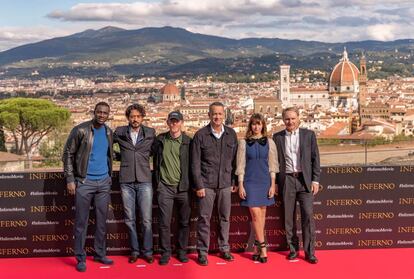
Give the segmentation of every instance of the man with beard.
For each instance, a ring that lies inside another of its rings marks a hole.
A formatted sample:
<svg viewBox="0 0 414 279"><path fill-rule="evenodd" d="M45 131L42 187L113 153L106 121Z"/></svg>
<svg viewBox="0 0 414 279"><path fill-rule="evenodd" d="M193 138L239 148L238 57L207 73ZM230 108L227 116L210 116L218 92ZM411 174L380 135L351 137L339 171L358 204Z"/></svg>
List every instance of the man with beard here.
<svg viewBox="0 0 414 279"><path fill-rule="evenodd" d="M117 127L114 133L114 143L119 143L121 160L119 178L124 208L125 222L128 228L130 237L131 253L128 262L133 263L137 261L139 255L141 254L146 262L153 263L152 215L152 200L153 196L152 179L150 164L151 149L155 139L155 129L142 125L143 120L145 116L145 111L144 107L138 104L131 104L126 110L125 115L130 125ZM141 226L143 237L141 250L140 249L136 227L136 205L143 225Z"/></svg>
<svg viewBox="0 0 414 279"><path fill-rule="evenodd" d="M101 102L95 105L94 114L94 118L90 121L84 122L73 128L66 142L63 153L64 172L67 183L67 190L70 195L75 195L74 251L77 261L76 270L80 272L86 271L86 253L84 249L88 224L89 214L89 210L92 200L94 201L96 216L96 226L94 242L95 255L94 260L108 265L113 264L113 260L106 258L106 220L110 195L109 191L112 184L111 176L112 170L112 130L104 124L109 118L110 107L106 102Z"/></svg>

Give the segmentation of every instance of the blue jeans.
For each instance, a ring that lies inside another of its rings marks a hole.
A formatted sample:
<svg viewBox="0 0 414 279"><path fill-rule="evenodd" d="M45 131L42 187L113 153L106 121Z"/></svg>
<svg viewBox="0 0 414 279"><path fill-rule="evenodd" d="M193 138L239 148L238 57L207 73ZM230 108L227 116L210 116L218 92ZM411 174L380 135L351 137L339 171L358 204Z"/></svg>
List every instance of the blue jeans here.
<svg viewBox="0 0 414 279"><path fill-rule="evenodd" d="M143 236L142 247L141 251L144 256L151 256L153 252L152 217L152 202L153 194L152 183L121 183L121 190L123 202L125 218L125 223L128 228L130 237L131 255L139 256L140 252L136 226L136 207L138 208L138 212L142 222L141 228Z"/></svg>

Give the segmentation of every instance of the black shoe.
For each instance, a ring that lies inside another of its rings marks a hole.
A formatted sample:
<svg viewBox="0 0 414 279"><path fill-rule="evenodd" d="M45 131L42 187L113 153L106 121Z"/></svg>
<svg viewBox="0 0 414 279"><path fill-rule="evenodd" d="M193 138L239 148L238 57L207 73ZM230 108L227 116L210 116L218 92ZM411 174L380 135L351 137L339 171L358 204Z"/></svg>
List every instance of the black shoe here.
<svg viewBox="0 0 414 279"><path fill-rule="evenodd" d="M138 255L133 254L135 255L130 255L128 259L128 262L131 263L135 263L138 259Z"/></svg>
<svg viewBox="0 0 414 279"><path fill-rule="evenodd" d="M220 257L226 261L230 262L233 261L234 261L234 259L233 255L229 252L222 252L220 256Z"/></svg>
<svg viewBox="0 0 414 279"><path fill-rule="evenodd" d="M291 250L287 257L288 260L293 260L297 258L298 254L298 252L293 250L292 252Z"/></svg>
<svg viewBox="0 0 414 279"><path fill-rule="evenodd" d="M76 266L76 270L79 272L85 272L86 270L86 263L82 261L81 261L79 262L78 262Z"/></svg>
<svg viewBox="0 0 414 279"><path fill-rule="evenodd" d="M152 255L148 256L144 256L143 258L148 264L152 264L154 261L154 259Z"/></svg>
<svg viewBox="0 0 414 279"><path fill-rule="evenodd" d="M198 255L198 257L197 261L199 265L203 266L207 266L208 264L208 260L206 255Z"/></svg>
<svg viewBox="0 0 414 279"><path fill-rule="evenodd" d="M318 263L318 259L313 255L309 256L305 256L305 260L310 263L312 264L316 264Z"/></svg>
<svg viewBox="0 0 414 279"><path fill-rule="evenodd" d="M187 263L189 261L188 257L186 253L177 253L177 258L179 262L183 263Z"/></svg>
<svg viewBox="0 0 414 279"><path fill-rule="evenodd" d="M99 262L106 265L111 265L115 262L114 261L106 257L96 257L96 256L92 259L96 262Z"/></svg>
<svg viewBox="0 0 414 279"><path fill-rule="evenodd" d="M170 257L169 255L162 255L159 261L159 265L167 265L169 263Z"/></svg>

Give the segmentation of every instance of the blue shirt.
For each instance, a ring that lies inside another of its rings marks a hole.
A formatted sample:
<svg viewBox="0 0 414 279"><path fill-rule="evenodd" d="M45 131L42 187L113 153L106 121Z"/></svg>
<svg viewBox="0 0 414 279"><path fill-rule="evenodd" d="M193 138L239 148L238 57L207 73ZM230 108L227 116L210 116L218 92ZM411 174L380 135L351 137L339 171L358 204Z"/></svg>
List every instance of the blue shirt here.
<svg viewBox="0 0 414 279"><path fill-rule="evenodd" d="M108 157L107 158L108 150L109 146L108 141L106 134L106 130L105 125L97 129L93 127L93 131L94 137L91 152L89 157L87 175L87 179L94 180L100 180L105 178L109 176Z"/></svg>

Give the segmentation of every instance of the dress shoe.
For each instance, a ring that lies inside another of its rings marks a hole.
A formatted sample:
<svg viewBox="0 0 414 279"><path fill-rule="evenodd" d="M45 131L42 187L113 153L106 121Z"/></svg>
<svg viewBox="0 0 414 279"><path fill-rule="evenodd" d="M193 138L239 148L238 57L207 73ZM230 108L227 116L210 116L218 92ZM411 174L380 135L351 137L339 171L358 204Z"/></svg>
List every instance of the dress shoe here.
<svg viewBox="0 0 414 279"><path fill-rule="evenodd" d="M96 256L92 259L96 262L99 262L106 265L111 265L115 262L114 261L106 257L96 257Z"/></svg>
<svg viewBox="0 0 414 279"><path fill-rule="evenodd" d="M76 270L79 272L85 272L86 270L86 263L82 261L81 261L79 262L78 262L76 266Z"/></svg>
<svg viewBox="0 0 414 279"><path fill-rule="evenodd" d="M291 250L287 257L288 260L293 260L297 258L298 254L298 252L293 250L292 252Z"/></svg>
<svg viewBox="0 0 414 279"><path fill-rule="evenodd" d="M177 258L179 262L183 263L187 263L189 260L187 255L184 251L184 253L177 253Z"/></svg>
<svg viewBox="0 0 414 279"><path fill-rule="evenodd" d="M144 256L143 258L148 264L152 264L154 261L154 259L152 255L148 256Z"/></svg>
<svg viewBox="0 0 414 279"><path fill-rule="evenodd" d="M206 255L198 255L198 257L197 261L199 265L203 266L207 266L208 264L208 260Z"/></svg>
<svg viewBox="0 0 414 279"><path fill-rule="evenodd" d="M230 262L233 261L234 261L234 259L233 255L229 252L222 252L220 256L220 257L226 261Z"/></svg>
<svg viewBox="0 0 414 279"><path fill-rule="evenodd" d="M159 261L159 265L167 265L169 263L170 257L169 255L162 255Z"/></svg>
<svg viewBox="0 0 414 279"><path fill-rule="evenodd" d="M318 259L313 255L309 256L305 256L305 260L310 263L312 264L316 264L318 263Z"/></svg>
<svg viewBox="0 0 414 279"><path fill-rule="evenodd" d="M138 259L138 255L132 254L134 255L130 255L128 259L128 262L131 263L135 263Z"/></svg>

